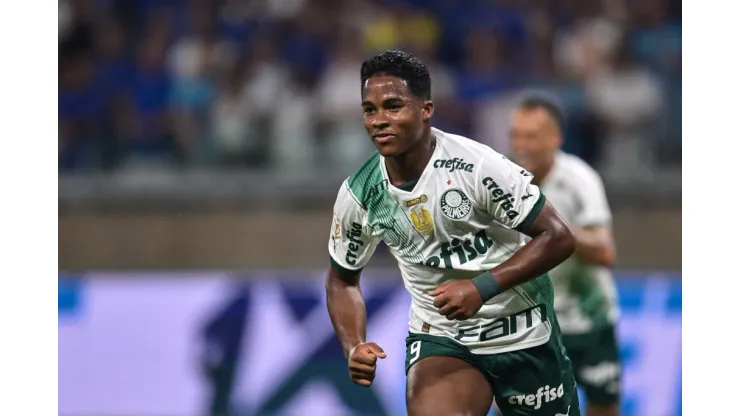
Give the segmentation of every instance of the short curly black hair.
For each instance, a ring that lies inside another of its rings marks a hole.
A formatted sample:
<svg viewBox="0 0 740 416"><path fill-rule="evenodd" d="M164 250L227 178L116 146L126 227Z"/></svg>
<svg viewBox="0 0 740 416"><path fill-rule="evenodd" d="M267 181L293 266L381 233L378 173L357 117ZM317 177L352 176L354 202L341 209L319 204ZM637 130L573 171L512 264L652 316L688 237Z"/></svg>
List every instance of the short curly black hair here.
<svg viewBox="0 0 740 416"><path fill-rule="evenodd" d="M367 80L374 75L388 75L395 76L405 81L410 92L421 99L427 100L431 100L431 78L427 67L416 57L406 52L399 50L387 50L368 59L363 62L361 68L361 79L362 83L361 87L363 90Z"/></svg>

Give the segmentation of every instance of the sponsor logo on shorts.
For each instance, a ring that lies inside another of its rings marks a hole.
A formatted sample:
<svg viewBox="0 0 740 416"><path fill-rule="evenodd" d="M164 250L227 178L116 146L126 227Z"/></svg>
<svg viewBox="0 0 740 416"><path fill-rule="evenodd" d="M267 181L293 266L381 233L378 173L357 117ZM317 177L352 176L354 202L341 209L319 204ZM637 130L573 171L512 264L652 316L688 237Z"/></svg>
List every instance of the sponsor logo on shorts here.
<svg viewBox="0 0 740 416"><path fill-rule="evenodd" d="M361 239L362 228L361 224L354 222L351 223L352 228L346 232L346 236L349 241L348 250L345 257L345 261L350 265L355 265L357 260L357 254L360 247L364 245L363 241Z"/></svg>
<svg viewBox="0 0 740 416"><path fill-rule="evenodd" d="M433 166L438 169L446 169L450 172L457 170L472 172L474 164L467 163L461 158L455 158L451 159L439 159L435 160Z"/></svg>
<svg viewBox="0 0 740 416"><path fill-rule="evenodd" d="M450 189L443 194L440 200L440 208L444 215L449 218L455 220L459 220L467 217L470 212L471 212L472 206L470 199L460 190L456 189Z"/></svg>
<svg viewBox="0 0 740 416"><path fill-rule="evenodd" d="M508 399L508 403L513 405L528 406L537 409L541 408L544 403L548 403L562 398L564 394L564 387L562 383L556 387L551 387L548 385L538 388L535 394L526 394L511 396Z"/></svg>

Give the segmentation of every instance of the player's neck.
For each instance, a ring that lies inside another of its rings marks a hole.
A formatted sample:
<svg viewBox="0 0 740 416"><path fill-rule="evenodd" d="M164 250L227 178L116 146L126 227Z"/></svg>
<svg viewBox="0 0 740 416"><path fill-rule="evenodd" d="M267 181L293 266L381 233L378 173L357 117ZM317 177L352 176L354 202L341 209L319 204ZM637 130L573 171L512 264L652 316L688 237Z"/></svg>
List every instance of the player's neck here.
<svg viewBox="0 0 740 416"><path fill-rule="evenodd" d="M425 137L402 154L395 157L385 159L387 174L392 185L397 186L402 184L419 178L428 164L436 146L436 138L432 135L430 129L425 133Z"/></svg>

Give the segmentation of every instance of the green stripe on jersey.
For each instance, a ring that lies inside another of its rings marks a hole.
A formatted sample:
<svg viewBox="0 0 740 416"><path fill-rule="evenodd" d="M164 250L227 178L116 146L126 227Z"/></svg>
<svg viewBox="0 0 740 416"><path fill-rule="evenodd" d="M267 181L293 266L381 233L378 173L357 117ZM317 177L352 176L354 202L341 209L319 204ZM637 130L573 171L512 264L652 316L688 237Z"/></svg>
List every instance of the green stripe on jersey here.
<svg viewBox="0 0 740 416"><path fill-rule="evenodd" d="M397 202L393 199L388 190L388 182L383 176L380 164L380 154L376 151L349 179L347 183L351 193L357 201L368 213L368 225L373 228L376 232L381 233L386 244L398 251L407 261L417 263L423 262L424 258L420 250L411 240L409 236L416 232L411 226L409 220Z"/></svg>

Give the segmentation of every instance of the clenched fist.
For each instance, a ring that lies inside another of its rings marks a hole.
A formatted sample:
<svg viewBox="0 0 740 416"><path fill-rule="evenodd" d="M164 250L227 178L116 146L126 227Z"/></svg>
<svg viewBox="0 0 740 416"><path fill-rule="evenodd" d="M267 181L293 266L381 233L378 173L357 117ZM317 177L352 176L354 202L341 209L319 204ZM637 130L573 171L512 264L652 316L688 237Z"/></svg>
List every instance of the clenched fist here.
<svg viewBox="0 0 740 416"><path fill-rule="evenodd" d="M428 292L428 294L435 297L433 304L438 309L440 314L444 316L449 320L464 320L469 318L479 311L483 304L483 300L478 290L472 280L459 280L445 283Z"/></svg>
<svg viewBox="0 0 740 416"><path fill-rule="evenodd" d="M382 348L372 341L367 343L361 343L352 348L349 353L348 364L350 377L353 382L362 386L370 386L374 380L376 368L376 362L378 358L383 359L387 357Z"/></svg>

